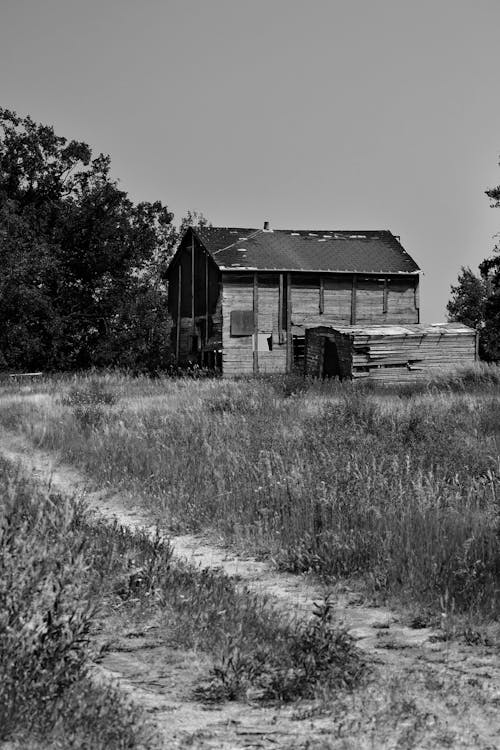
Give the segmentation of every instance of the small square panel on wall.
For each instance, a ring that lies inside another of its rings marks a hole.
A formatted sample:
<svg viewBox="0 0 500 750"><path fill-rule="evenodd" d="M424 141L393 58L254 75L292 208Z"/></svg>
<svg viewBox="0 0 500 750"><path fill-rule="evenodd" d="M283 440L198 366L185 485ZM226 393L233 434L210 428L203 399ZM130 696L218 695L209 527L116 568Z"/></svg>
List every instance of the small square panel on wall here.
<svg viewBox="0 0 500 750"><path fill-rule="evenodd" d="M253 334L254 330L254 315L253 310L232 310L230 313L230 336L249 336Z"/></svg>

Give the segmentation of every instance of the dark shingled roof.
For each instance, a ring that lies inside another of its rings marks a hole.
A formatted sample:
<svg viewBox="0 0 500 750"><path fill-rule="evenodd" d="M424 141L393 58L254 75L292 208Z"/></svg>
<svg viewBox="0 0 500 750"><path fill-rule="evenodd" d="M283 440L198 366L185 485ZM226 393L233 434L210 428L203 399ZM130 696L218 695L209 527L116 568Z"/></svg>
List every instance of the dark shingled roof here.
<svg viewBox="0 0 500 750"><path fill-rule="evenodd" d="M196 234L221 269L227 271L251 270L341 272L374 273L416 273L420 268L404 249L397 238L388 230L373 231L317 230L269 230L246 228L234 228L204 227L195 229Z"/></svg>

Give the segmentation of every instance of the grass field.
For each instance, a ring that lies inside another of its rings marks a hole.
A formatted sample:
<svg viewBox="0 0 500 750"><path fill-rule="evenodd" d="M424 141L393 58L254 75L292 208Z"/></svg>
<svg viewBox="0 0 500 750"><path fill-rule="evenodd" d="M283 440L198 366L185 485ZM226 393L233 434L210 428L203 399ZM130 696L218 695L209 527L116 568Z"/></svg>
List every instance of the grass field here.
<svg viewBox="0 0 500 750"><path fill-rule="evenodd" d="M0 742L11 740L16 748L44 749L140 750L164 747L159 736L144 713L106 680L97 680L89 664L98 661L115 640L132 629L134 634L155 627L155 643L170 652L204 652L211 666L193 694L201 701L241 700L251 693L253 701L296 701L355 687L364 673L364 665L346 632L332 621L329 601L319 605L311 622L286 623L264 599L236 585L221 572L197 569L173 560L170 542L118 526L95 522L82 502L58 497L25 481L12 466L0 459Z"/></svg>
<svg viewBox="0 0 500 750"><path fill-rule="evenodd" d="M329 578L357 577L369 593L380 600L394 596L429 617L452 611L483 620L496 620L500 614L498 579L500 572L500 371L494 367L479 366L458 376L415 388L369 389L336 382L306 383L298 377L240 381L131 379L117 374L48 380L28 392L6 385L0 407L0 424L25 434L36 446L59 451L63 458L84 468L98 483L114 486L143 501L161 523L175 531L207 530L257 554L271 557L279 567L293 571L312 571Z"/></svg>

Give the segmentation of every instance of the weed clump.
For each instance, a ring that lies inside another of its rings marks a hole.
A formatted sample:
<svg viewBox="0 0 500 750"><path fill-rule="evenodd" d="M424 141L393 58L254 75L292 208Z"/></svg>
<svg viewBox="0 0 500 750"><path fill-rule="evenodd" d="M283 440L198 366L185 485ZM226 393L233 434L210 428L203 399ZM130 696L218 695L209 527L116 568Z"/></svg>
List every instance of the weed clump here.
<svg viewBox="0 0 500 750"><path fill-rule="evenodd" d="M102 425L106 418L107 408L117 403L117 395L107 386L105 381L96 377L91 377L82 384L76 383L71 386L61 400L62 405L71 408L75 420L82 432L87 433L94 431Z"/></svg>
<svg viewBox="0 0 500 750"><path fill-rule="evenodd" d="M321 604L315 604L311 621L298 623L288 629L278 628L273 637L256 641L250 650L242 635L230 638L220 661L212 671L212 683L197 692L202 698L215 700L220 699L234 700L243 697L255 699L288 702L300 699L313 699L321 692L350 689L358 684L365 666L354 646L352 639L343 628L338 627L333 621L331 600L327 597Z"/></svg>
<svg viewBox="0 0 500 750"><path fill-rule="evenodd" d="M81 384L77 382L68 389L67 393L62 399L62 404L68 406L97 405L109 406L117 403L117 396L107 385L105 381L96 377L92 377L85 381Z"/></svg>

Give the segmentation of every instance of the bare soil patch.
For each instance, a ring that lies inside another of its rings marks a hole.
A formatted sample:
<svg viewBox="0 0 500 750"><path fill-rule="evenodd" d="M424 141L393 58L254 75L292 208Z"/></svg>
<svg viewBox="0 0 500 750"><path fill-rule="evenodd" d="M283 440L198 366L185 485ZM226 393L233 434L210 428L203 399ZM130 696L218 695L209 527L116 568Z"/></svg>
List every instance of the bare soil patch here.
<svg viewBox="0 0 500 750"><path fill-rule="evenodd" d="M372 664L372 679L358 692L323 705L303 704L285 708L265 707L248 702L205 705L192 699L192 688L208 675L209 661L199 653L173 651L164 646L154 621L143 631L117 632L117 623L106 623L99 638L111 643L95 674L113 678L152 714L165 736L165 747L226 748L422 748L446 747L469 748L500 748L500 667L497 647L443 640L444 632L406 627L398 613L386 608L366 606L358 592L338 585L333 593L337 618L342 621ZM277 573L269 563L243 556L203 536L181 535L172 538L176 555L202 567L221 568L227 575L275 601L285 617L305 617L311 614L313 602L323 598L326 588L303 577ZM39 482L48 483L61 495L83 496L98 516L134 529L146 529L152 534L157 532L150 516L125 493L117 493L108 488L95 488L91 479L73 468L58 461L57 456L33 448L21 437L4 431L0 435L0 452Z"/></svg>

